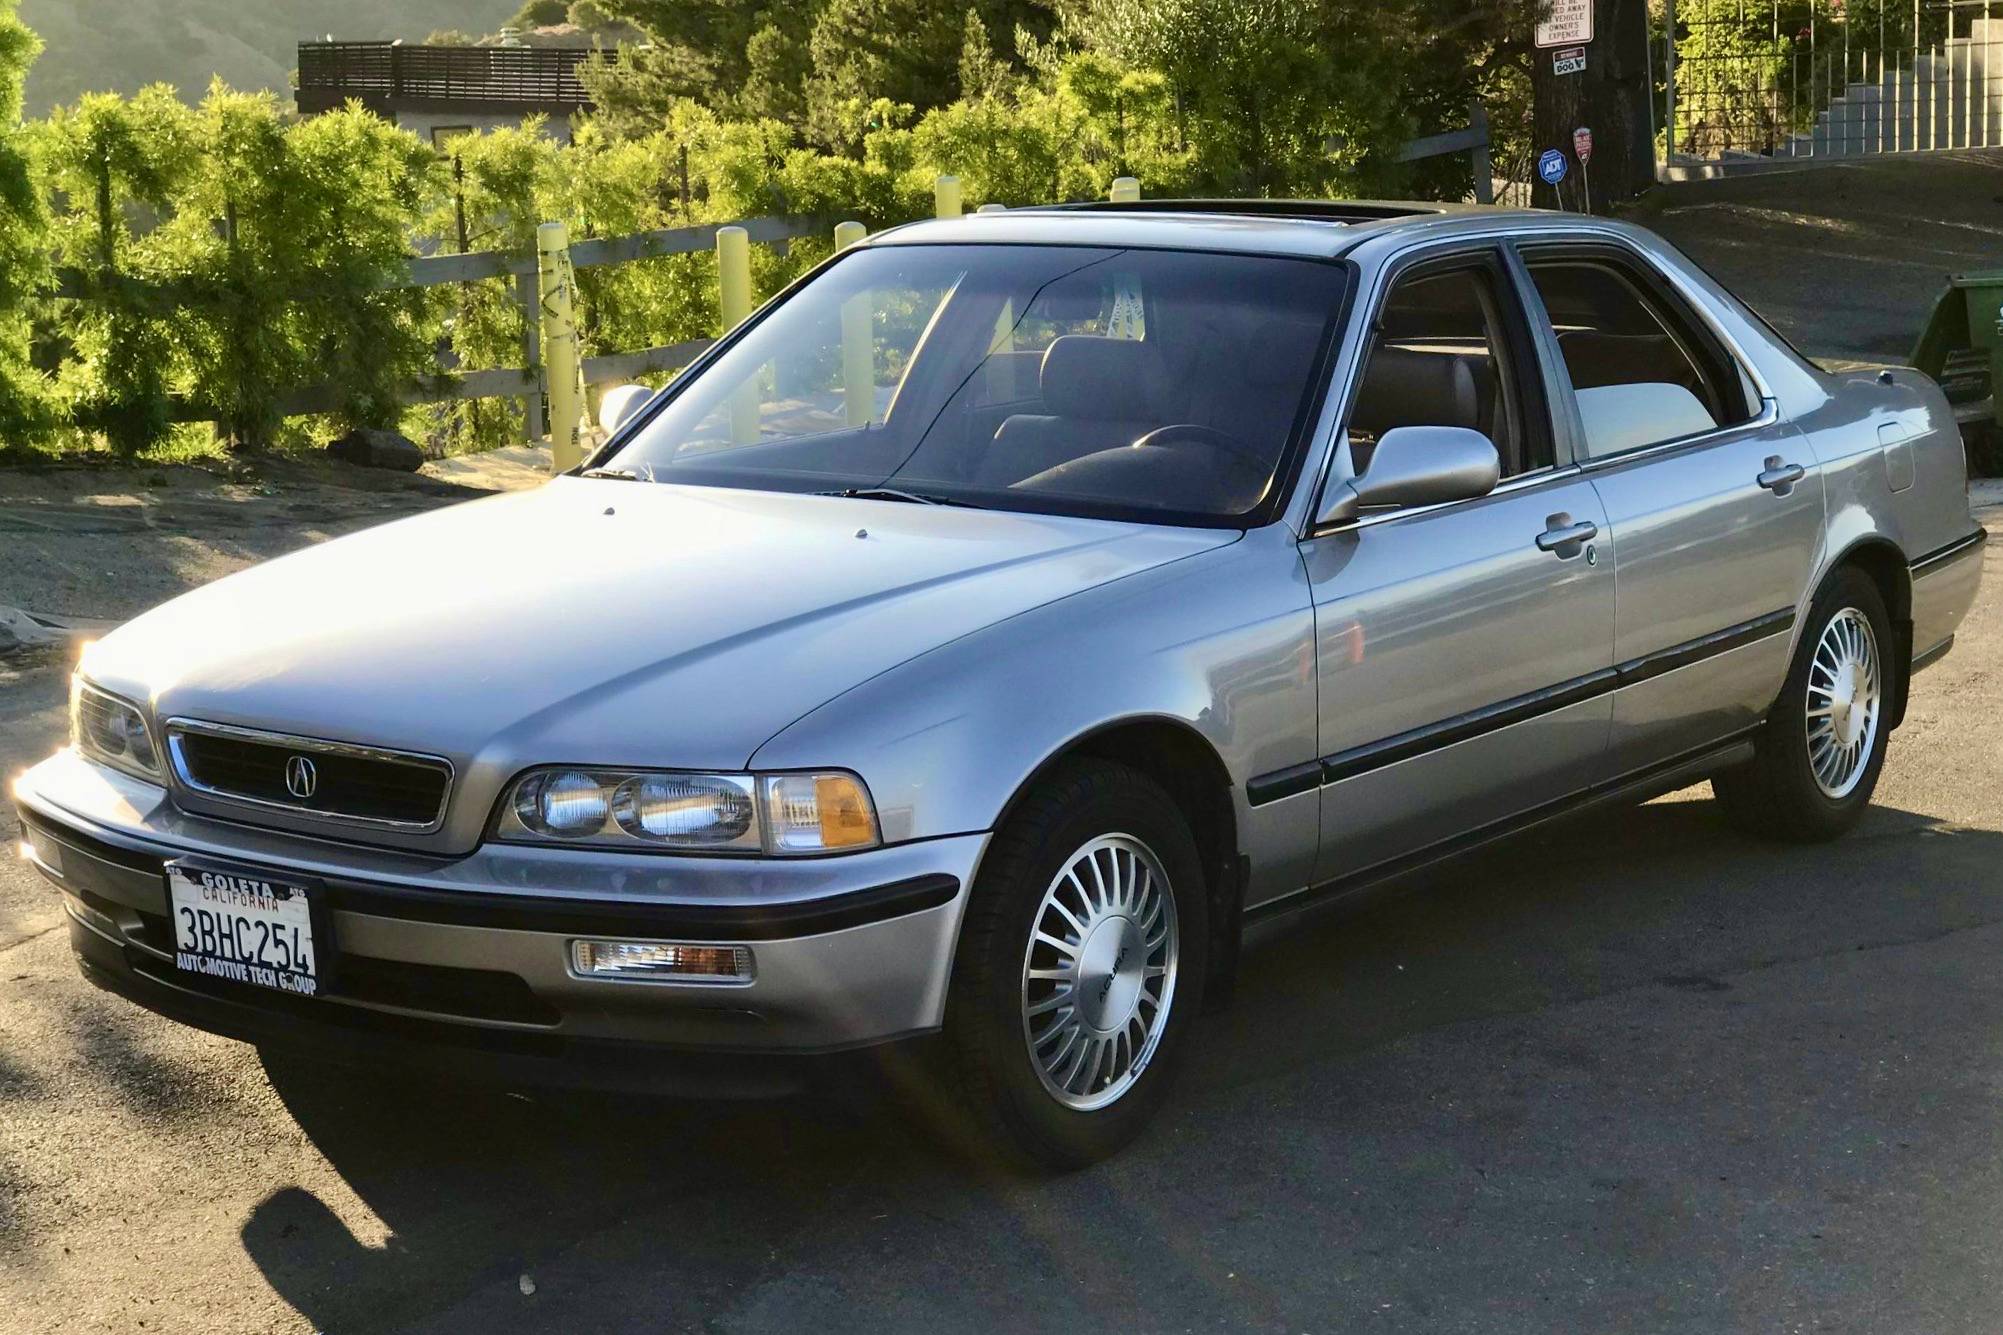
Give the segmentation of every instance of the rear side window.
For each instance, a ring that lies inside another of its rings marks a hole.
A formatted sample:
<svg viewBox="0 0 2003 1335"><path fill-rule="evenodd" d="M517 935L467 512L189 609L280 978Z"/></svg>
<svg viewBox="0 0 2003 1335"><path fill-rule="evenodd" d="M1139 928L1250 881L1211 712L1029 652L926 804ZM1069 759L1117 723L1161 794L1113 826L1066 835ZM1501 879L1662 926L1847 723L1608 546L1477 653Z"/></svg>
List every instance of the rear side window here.
<svg viewBox="0 0 2003 1335"><path fill-rule="evenodd" d="M1729 353L1704 331L1692 313L1621 261L1596 256L1541 259L1532 254L1525 257L1577 399L1588 458L1601 458L1750 421L1758 412L1746 375Z"/></svg>

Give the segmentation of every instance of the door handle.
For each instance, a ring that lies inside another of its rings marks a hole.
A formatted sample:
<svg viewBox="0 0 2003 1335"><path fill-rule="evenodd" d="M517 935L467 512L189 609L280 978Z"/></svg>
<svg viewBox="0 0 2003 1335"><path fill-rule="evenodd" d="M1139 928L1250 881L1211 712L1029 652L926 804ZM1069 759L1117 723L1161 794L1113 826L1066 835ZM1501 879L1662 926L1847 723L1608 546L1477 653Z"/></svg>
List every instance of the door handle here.
<svg viewBox="0 0 2003 1335"><path fill-rule="evenodd" d="M1569 559L1578 555L1584 544L1598 537L1598 526L1590 520L1572 521L1569 515L1557 514L1547 520L1548 528L1536 538L1536 544L1541 551L1554 552L1562 559Z"/></svg>
<svg viewBox="0 0 2003 1335"><path fill-rule="evenodd" d="M1797 464L1784 462L1778 455L1766 458L1764 470L1757 477L1758 485L1780 496L1787 496L1795 485L1805 477L1805 468Z"/></svg>

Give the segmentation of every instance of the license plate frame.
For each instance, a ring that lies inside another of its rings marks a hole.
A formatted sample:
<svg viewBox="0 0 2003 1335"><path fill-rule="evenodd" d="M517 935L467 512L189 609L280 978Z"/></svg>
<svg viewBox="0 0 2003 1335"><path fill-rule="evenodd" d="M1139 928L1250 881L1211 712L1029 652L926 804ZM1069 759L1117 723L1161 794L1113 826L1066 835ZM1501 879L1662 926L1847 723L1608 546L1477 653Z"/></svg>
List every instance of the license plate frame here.
<svg viewBox="0 0 2003 1335"><path fill-rule="evenodd" d="M175 859L164 865L175 969L195 977L232 982L288 996L315 997L325 995L334 952L324 886L316 879L205 859ZM204 911L215 916L207 925L199 917ZM234 921L226 933L221 922L225 916ZM296 956L304 944L303 961Z"/></svg>

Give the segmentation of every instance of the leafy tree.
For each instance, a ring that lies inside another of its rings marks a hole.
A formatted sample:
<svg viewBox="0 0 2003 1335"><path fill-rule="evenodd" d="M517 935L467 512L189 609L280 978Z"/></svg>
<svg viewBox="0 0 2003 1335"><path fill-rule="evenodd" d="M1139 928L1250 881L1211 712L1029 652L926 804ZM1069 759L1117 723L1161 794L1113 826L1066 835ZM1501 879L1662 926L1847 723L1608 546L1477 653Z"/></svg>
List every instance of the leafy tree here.
<svg viewBox="0 0 2003 1335"><path fill-rule="evenodd" d="M526 29L561 25L569 20L570 0L525 0L521 7L505 25L519 29Z"/></svg>
<svg viewBox="0 0 2003 1335"><path fill-rule="evenodd" d="M177 188L173 211L144 237L145 267L177 297L176 337L194 377L194 399L213 410L226 438L238 445L265 446L276 441L286 393L310 384L332 382L329 410L349 425L384 425L397 416L395 385L420 370L429 355L420 294L393 287L407 267L410 222L427 204L436 184L437 159L419 139L356 107L292 124L269 93L235 93L217 85L191 116L188 150L194 165Z"/></svg>
<svg viewBox="0 0 2003 1335"><path fill-rule="evenodd" d="M581 12L594 23L627 23L646 33L654 46L652 51L625 48L620 82L647 89L657 112L676 97L692 98L718 110L729 109L752 73L750 50L753 37L768 25L803 41L816 7L754 0L589 0Z"/></svg>
<svg viewBox="0 0 2003 1335"><path fill-rule="evenodd" d="M808 107L806 86L813 70L807 35L791 26L767 23L752 34L746 49L748 71L738 105L753 119L772 119L795 125L805 123Z"/></svg>
<svg viewBox="0 0 2003 1335"><path fill-rule="evenodd" d="M0 0L0 440L40 431L47 422L42 386L31 368L29 355L30 307L46 284L49 270L43 240L46 219L37 191L21 122L25 74L41 48L38 39L17 18L15 0Z"/></svg>
<svg viewBox="0 0 2003 1335"><path fill-rule="evenodd" d="M173 296L148 285L172 274L134 222L169 215L196 166L192 112L164 85L144 90L130 102L109 94L89 94L72 110L60 109L36 131L44 185L56 202L52 240L57 261L74 269L79 299L62 303L73 354L60 381L61 396L80 423L102 431L115 449L131 455L157 444L171 429L171 395L182 367L174 336L176 308Z"/></svg>

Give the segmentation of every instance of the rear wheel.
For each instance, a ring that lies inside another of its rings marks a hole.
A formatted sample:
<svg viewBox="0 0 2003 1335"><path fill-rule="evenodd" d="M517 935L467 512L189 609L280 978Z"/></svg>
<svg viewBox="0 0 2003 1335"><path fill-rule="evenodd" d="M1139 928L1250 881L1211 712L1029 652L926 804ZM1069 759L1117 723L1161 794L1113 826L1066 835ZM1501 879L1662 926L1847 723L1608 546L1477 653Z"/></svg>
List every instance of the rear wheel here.
<svg viewBox="0 0 2003 1335"><path fill-rule="evenodd" d="M1201 1004L1207 938L1204 886L1196 847L1179 808L1160 786L1129 766L1093 761L1065 765L1027 795L988 851L970 903L948 1004L946 1035L969 1115L979 1129L1006 1149L1046 1167L1075 1168L1101 1159L1131 1140L1159 1107Z"/></svg>
<svg viewBox="0 0 2003 1335"><path fill-rule="evenodd" d="M1770 712L1751 763L1715 778L1712 786L1736 825L1754 834L1803 841L1830 839L1853 826L1871 800L1883 765L1888 731L1885 712L1894 673L1903 670L1886 655L1895 642L1881 594L1873 581L1859 570L1845 567L1834 574L1813 603L1780 699Z"/></svg>

